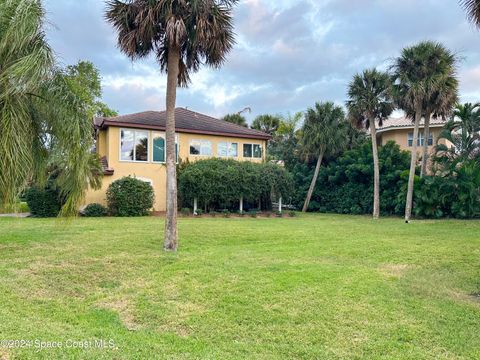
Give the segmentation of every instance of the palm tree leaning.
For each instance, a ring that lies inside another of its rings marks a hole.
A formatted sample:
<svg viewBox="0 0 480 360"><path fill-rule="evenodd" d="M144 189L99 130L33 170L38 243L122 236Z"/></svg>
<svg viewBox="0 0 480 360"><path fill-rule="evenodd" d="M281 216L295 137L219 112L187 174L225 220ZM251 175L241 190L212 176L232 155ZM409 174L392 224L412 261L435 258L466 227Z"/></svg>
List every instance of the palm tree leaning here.
<svg viewBox="0 0 480 360"><path fill-rule="evenodd" d="M376 122L381 127L383 123L390 115L394 109L394 104L391 95L391 77L386 73L381 72L374 69L369 69L360 74L356 74L349 85L347 106L349 118L354 125L360 128L370 129L374 164L374 195L373 218L378 219L380 215L380 177L378 151L376 132Z"/></svg>
<svg viewBox="0 0 480 360"><path fill-rule="evenodd" d="M411 161L406 202L405 215L406 222L410 221L412 212L413 202L414 181L417 162L418 140L419 128L422 117L426 111L426 106L438 90L445 85L445 68L449 65L438 57L438 51L435 51L442 45L429 41L424 41L416 45L409 47L403 49L400 56L395 61L392 67L393 68L394 96L398 107L402 109L410 116L414 118L414 126L413 143L411 155Z"/></svg>
<svg viewBox="0 0 480 360"><path fill-rule="evenodd" d="M460 0L461 5L464 7L467 12L467 15L468 19L478 27L480 27L480 0Z"/></svg>
<svg viewBox="0 0 480 360"><path fill-rule="evenodd" d="M316 160L316 165L314 173L304 204L302 211L307 212L313 192L317 181L320 168L325 155L333 155L339 152L345 147L346 139L346 127L345 114L341 106L337 106L332 102L323 102L321 103L316 103L314 107L307 110L302 131L302 137L300 143L302 154L308 159Z"/></svg>
<svg viewBox="0 0 480 360"><path fill-rule="evenodd" d="M165 250L177 251L177 194L175 148L175 110L177 86L188 86L190 73L198 71L202 63L217 68L224 63L227 54L234 44L232 8L239 0L131 0L127 1L111 0L107 4L106 19L114 26L118 33L118 47L133 60L146 57L152 53L157 57L161 71L167 72L166 109L167 116L166 127L166 160L167 176L165 236L164 245Z"/></svg>

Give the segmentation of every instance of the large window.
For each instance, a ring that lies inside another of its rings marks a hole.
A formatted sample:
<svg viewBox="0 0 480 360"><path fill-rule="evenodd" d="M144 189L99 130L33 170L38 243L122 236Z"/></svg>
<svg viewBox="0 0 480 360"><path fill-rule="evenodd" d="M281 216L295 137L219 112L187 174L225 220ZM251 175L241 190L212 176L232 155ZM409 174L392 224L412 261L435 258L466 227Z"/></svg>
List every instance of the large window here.
<svg viewBox="0 0 480 360"><path fill-rule="evenodd" d="M424 132L420 130L419 135L417 141L417 146L423 146L424 144L425 139L424 138ZM408 137L407 141L408 143L408 147L412 147L413 145L413 132L409 132L411 133L408 133ZM428 146L432 146L433 144L433 136L431 132L429 135L428 144Z"/></svg>
<svg viewBox="0 0 480 360"><path fill-rule="evenodd" d="M121 150L120 159L123 161L146 162L148 161L148 131L138 130L131 130L121 129Z"/></svg>
<svg viewBox="0 0 480 360"><path fill-rule="evenodd" d="M210 141L202 140L192 140L190 143L190 154L192 155L211 156L212 154L212 144Z"/></svg>
<svg viewBox="0 0 480 360"><path fill-rule="evenodd" d="M238 157L238 143L223 142L219 142L217 146L217 155L220 157Z"/></svg>
<svg viewBox="0 0 480 360"><path fill-rule="evenodd" d="M262 146L258 144L244 144L243 147L243 157L246 158L262 158Z"/></svg>
<svg viewBox="0 0 480 360"><path fill-rule="evenodd" d="M152 158L153 162L157 162L164 163L166 160L166 145L165 134L161 133L153 132L152 139L153 147L152 154L153 154ZM179 152L178 143L178 138L176 135L175 139L176 157L176 162L178 162L178 155L179 157L178 150Z"/></svg>

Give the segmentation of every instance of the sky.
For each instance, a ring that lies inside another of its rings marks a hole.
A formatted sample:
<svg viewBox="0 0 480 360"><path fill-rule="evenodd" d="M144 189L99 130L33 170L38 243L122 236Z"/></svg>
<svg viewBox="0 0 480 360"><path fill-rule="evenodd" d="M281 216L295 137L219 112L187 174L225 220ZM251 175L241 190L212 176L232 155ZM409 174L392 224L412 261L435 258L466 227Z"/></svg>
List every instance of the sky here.
<svg viewBox="0 0 480 360"><path fill-rule="evenodd" d="M221 69L203 68L191 77L193 81L187 89L179 88L177 94L177 105L217 117L251 108L251 113L245 113L248 120L265 113L285 115L305 110L319 101L333 101L339 104L345 104L348 83L353 75L367 68L387 69L402 48L423 40L435 40L443 43L460 57L458 68L461 102L480 102L480 31L466 21L464 11L455 0L241 0L234 11L236 44ZM80 60L92 61L102 74L103 101L121 114L165 109L166 74L161 74L153 57L132 63L117 47L115 30L104 20L105 4L104 0L44 0L47 16L47 37L63 65L74 64Z"/></svg>

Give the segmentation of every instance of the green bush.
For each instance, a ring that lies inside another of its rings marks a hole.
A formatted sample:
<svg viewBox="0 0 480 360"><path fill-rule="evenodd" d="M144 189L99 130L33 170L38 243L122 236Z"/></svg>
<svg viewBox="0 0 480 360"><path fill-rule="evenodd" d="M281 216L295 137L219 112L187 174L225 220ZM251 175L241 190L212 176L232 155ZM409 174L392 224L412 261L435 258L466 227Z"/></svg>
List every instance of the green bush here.
<svg viewBox="0 0 480 360"><path fill-rule="evenodd" d="M181 210L181 214L184 216L190 216L191 212L190 208L182 208Z"/></svg>
<svg viewBox="0 0 480 360"><path fill-rule="evenodd" d="M297 215L298 214L294 211L289 211L288 213L289 217L296 217Z"/></svg>
<svg viewBox="0 0 480 360"><path fill-rule="evenodd" d="M224 209L223 211L222 209L222 213L223 217L228 218L229 218L231 214L229 210L228 209Z"/></svg>
<svg viewBox="0 0 480 360"><path fill-rule="evenodd" d="M255 210L250 210L248 213L249 216L253 218L256 218L258 214L259 213Z"/></svg>
<svg viewBox="0 0 480 360"><path fill-rule="evenodd" d="M283 217L283 213L280 211L276 211L275 215L277 216L275 217L281 217L279 218Z"/></svg>
<svg viewBox="0 0 480 360"><path fill-rule="evenodd" d="M111 215L120 217L137 216L145 216L149 214L149 210L153 207L154 199L154 192L152 187L149 183L130 177L124 177L113 182L109 187L107 191L107 198L108 208Z"/></svg>
<svg viewBox="0 0 480 360"><path fill-rule="evenodd" d="M196 211L196 215L198 216L202 216L204 213L205 212L201 209L197 209Z"/></svg>
<svg viewBox="0 0 480 360"><path fill-rule="evenodd" d="M106 216L108 211L107 210L103 205L96 203L91 203L93 204L88 204L83 211L83 215L86 217L102 217Z"/></svg>
<svg viewBox="0 0 480 360"><path fill-rule="evenodd" d="M46 186L42 188L38 186L33 186L28 189L25 193L25 198L29 208L32 216L42 218L53 217L57 217L63 204L61 200L60 192L55 188L53 186L51 182L48 182Z"/></svg>

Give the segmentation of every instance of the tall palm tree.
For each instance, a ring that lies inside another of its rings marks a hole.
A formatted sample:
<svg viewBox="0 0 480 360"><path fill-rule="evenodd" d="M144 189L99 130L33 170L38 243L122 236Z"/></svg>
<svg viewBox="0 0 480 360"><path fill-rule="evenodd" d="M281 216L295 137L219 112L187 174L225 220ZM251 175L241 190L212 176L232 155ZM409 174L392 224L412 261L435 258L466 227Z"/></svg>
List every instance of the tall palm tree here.
<svg viewBox="0 0 480 360"><path fill-rule="evenodd" d="M232 8L239 0L110 0L107 6L106 18L118 32L118 47L133 60L145 57L153 53L156 57L162 71L167 72L166 109L167 116L166 127L166 165L167 169L165 238L164 243L165 250L177 250L177 194L175 144L175 118L176 90L177 86L187 86L190 73L198 71L203 63L216 68L223 64L234 43Z"/></svg>
<svg viewBox="0 0 480 360"><path fill-rule="evenodd" d="M316 165L314 173L304 204L302 211L307 212L310 202L318 177L320 169L324 156L329 155L334 155L343 149L346 144L346 127L345 114L341 106L336 106L333 102L324 102L320 103L316 103L314 107L307 110L302 131L301 146L301 153L308 159L316 160Z"/></svg>
<svg viewBox="0 0 480 360"><path fill-rule="evenodd" d="M380 72L375 69L366 70L361 74L356 74L349 85L347 106L350 119L354 125L360 128L370 129L372 145L374 165L374 195L373 218L378 219L380 215L380 177L376 131L376 122L381 127L383 123L390 115L394 109L394 104L391 95L391 77L386 73Z"/></svg>
<svg viewBox="0 0 480 360"><path fill-rule="evenodd" d="M79 207L84 199L86 189L90 186L95 188L99 186L100 164L91 151L93 140L91 117L91 110L82 98L82 87L75 85L65 72L58 68L53 53L46 40L44 29L44 12L40 0L5 0L0 2L0 202L0 206L11 205L29 182L45 180L48 168L56 168L56 184L60 187L62 196L66 201L61 210L61 215L76 215Z"/></svg>
<svg viewBox="0 0 480 360"><path fill-rule="evenodd" d="M469 20L475 24L476 26L480 27L480 0L460 0L461 5L464 7L467 12L467 16Z"/></svg>
<svg viewBox="0 0 480 360"><path fill-rule="evenodd" d="M260 115L256 117L252 123L251 128L254 129L262 131L270 135L273 135L278 129L280 125L282 119L279 116L267 114L263 114L265 115Z"/></svg>
<svg viewBox="0 0 480 360"><path fill-rule="evenodd" d="M451 65L439 57L437 49L443 45L430 41L425 41L403 49L400 56L395 61L393 65L394 93L398 107L402 109L410 116L414 118L414 124L413 145L411 155L411 161L409 177L405 213L405 218L406 222L410 221L412 212L413 202L414 180L417 162L418 150L417 144L419 131L419 127L422 117L425 113L425 105L433 95L440 87L444 83L445 77L442 75L448 72L444 69Z"/></svg>

